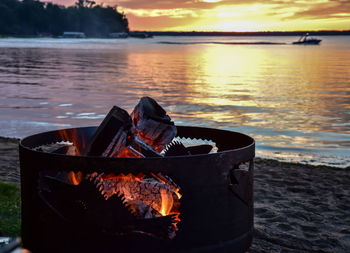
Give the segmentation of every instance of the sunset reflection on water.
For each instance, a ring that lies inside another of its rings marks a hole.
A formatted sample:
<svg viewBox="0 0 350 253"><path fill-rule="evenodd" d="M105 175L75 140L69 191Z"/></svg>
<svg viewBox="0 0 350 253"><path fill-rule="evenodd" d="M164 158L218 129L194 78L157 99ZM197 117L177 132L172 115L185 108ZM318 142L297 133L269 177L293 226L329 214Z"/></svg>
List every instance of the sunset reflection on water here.
<svg viewBox="0 0 350 253"><path fill-rule="evenodd" d="M89 49L81 49L81 45L75 41L63 40L41 41L39 46L17 42L10 47L4 44L4 40L0 41L0 91L3 95L0 99L0 135L22 137L36 132L66 127L97 125L101 122L104 116L113 105L119 105L130 112L141 96L151 96L164 106L176 123L183 125L194 125L239 131L253 136L257 142L257 154L279 158L285 152L298 155L304 154L301 159L321 160L320 156L338 156L349 157L350 139L350 49L349 37L344 36L340 38L325 38L320 46L270 45L237 45L201 44L177 45L156 43L165 40L187 41L199 38L161 37L146 41L134 40L86 40L82 42ZM260 38L254 38L260 41L265 39L286 42L294 39L289 37ZM228 40L228 38L205 37L200 40Z"/></svg>

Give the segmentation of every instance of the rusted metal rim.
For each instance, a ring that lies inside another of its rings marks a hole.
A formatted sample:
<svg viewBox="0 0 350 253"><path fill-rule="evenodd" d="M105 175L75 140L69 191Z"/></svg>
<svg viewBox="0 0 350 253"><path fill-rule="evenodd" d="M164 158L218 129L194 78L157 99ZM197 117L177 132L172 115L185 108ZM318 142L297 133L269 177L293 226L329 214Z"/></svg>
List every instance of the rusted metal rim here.
<svg viewBox="0 0 350 253"><path fill-rule="evenodd" d="M143 160L172 159L182 157L207 156L216 155L221 153L238 151L244 149L251 151L252 159L254 156L255 143L254 139L249 136L242 133L224 130L200 127L184 126L177 126L178 133L177 136L187 138L191 138L211 140L217 143L219 150L217 153L186 156L179 156L152 158L137 158L137 160ZM90 127L84 127L63 129L39 133L23 138L19 144L21 148L36 152L45 154L46 152L37 150L33 150L33 148L62 141L73 141L68 138L64 139L60 133L64 131L68 133L68 137L75 130L78 138L78 145L82 143L82 139L88 140L98 128L95 125ZM105 160L135 160L135 158L102 158ZM102 159L100 157L88 156L90 157L82 156L85 159ZM50 155L62 157L62 154L56 154L50 153ZM71 156L67 155L63 155L66 156Z"/></svg>

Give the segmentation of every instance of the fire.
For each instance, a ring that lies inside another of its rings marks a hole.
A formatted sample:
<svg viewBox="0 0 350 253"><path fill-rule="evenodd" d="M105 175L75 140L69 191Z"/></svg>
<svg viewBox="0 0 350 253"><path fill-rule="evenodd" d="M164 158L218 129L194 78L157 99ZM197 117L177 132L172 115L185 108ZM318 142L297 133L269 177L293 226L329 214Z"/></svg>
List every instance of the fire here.
<svg viewBox="0 0 350 253"><path fill-rule="evenodd" d="M163 176L159 173L157 175L153 173L150 174L159 181L163 183L167 183L174 191L178 198L179 199L181 199L182 195L179 193L180 189L179 187L175 185L175 184L165 177Z"/></svg>
<svg viewBox="0 0 350 253"><path fill-rule="evenodd" d="M75 127L74 129L70 129L66 130L66 129L58 131L59 134L63 142L64 141L72 142L74 147L75 147L75 155L80 156L86 145L86 142L84 138L79 138L77 133L77 129ZM79 144L79 139L82 142L80 143ZM69 153L72 154L74 153ZM80 148L81 146L81 150Z"/></svg>
<svg viewBox="0 0 350 253"><path fill-rule="evenodd" d="M161 203L161 207L159 211L159 213L163 216L169 215L170 211L172 210L174 201L172 196L166 191L164 189L160 189L161 197L162 201Z"/></svg>
<svg viewBox="0 0 350 253"><path fill-rule="evenodd" d="M83 180L83 176L82 172L78 171L80 172L74 173L73 171L69 171L67 175L67 179L69 183L75 185L79 185L82 180Z"/></svg>
<svg viewBox="0 0 350 253"><path fill-rule="evenodd" d="M154 217L173 215L174 217L174 226L176 229L176 224L180 221L179 216L179 208L180 204L179 200L181 196L179 193L180 188L168 179L159 173L156 175L151 173L152 177L146 177L142 172L135 176L131 173L126 175L122 173L117 175L112 173L110 174L106 174L99 177L100 182L103 184L103 196L107 199L116 194L122 194L134 214L143 215L142 213L150 208L155 211Z"/></svg>
<svg viewBox="0 0 350 253"><path fill-rule="evenodd" d="M156 174L151 173L146 175L141 173L136 176L132 174L114 173L107 174L95 172L90 174L70 171L67 175L68 182L73 185L79 185L82 181L84 177L94 184L105 199L112 201L122 201L123 207L129 211L138 219L152 219L164 216L169 217L161 220L168 222L169 230L169 238L173 238L178 229L177 225L180 220L180 198L181 200L180 188L175 184L171 178L160 173ZM170 142L176 134L176 130L175 126L170 124L170 118L166 115L159 115L161 121L155 120L148 120L147 112L143 118L139 118L139 113L134 120L134 125L138 125L145 132L133 130L129 127L127 112L123 112L121 108L111 110L112 113L107 115L107 120L115 119L124 126L112 131L114 138L111 140L104 140L99 142L93 137L91 141L84 139L82 135L78 133L77 129L70 129L58 131L62 141L68 141L74 144L68 148L71 150L67 155L101 155L103 157L124 158L142 158L149 156L162 157L160 153L164 148L165 144ZM148 112L147 108L152 107L151 115L163 112L151 101L145 100L138 109L139 110ZM102 140L110 130L111 129L103 127L95 131ZM90 154L91 146L97 147L98 152ZM100 154L100 150L105 151ZM104 126L107 124L100 124ZM89 141L88 146L86 142Z"/></svg>
<svg viewBox="0 0 350 253"><path fill-rule="evenodd" d="M180 221L179 216L180 213L177 210L178 206L174 206L175 202L172 194L173 192L177 201L182 197L179 192L180 188L176 185L170 179L163 176L159 173L157 174L151 173L154 179L170 188L172 191L167 190L163 188L160 188L161 204L159 205L156 203L144 203L147 205L151 205L160 215L165 216L170 214L175 215L175 221L174 226L176 229L176 224ZM112 174L108 175L104 175L102 180L108 180L125 181L129 182L125 184L133 184L133 181L141 182L145 175L142 174L137 176L134 176L131 174L126 175L122 174L117 175ZM129 147L122 150L118 155L118 157L133 158L138 158L143 157L141 153ZM123 193L124 197L128 200L135 200L135 196L129 191L124 189ZM139 132L138 135L141 139L142 137ZM120 192L120 189L116 191L116 192Z"/></svg>

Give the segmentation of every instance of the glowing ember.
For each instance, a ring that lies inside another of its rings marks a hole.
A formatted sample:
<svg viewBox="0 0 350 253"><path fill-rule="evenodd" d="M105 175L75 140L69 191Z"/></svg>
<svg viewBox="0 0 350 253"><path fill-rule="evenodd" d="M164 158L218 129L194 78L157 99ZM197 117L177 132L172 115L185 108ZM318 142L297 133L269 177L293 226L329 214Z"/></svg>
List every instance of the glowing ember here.
<svg viewBox="0 0 350 253"><path fill-rule="evenodd" d="M142 154L131 147L130 146L126 148L123 148L121 152L116 156L122 158L124 157L125 158L140 158L145 157Z"/></svg>
<svg viewBox="0 0 350 253"><path fill-rule="evenodd" d="M130 174L126 175L122 174L116 175L110 174L106 176L102 175L98 177L97 173L92 176L94 180L100 180L97 187L101 187L102 193L106 199L108 199L115 194L122 194L125 198L127 202L141 202L155 210L163 216L165 216L176 210L179 205L179 199L177 194L169 184L159 181L154 178L145 178L143 174L136 176Z"/></svg>

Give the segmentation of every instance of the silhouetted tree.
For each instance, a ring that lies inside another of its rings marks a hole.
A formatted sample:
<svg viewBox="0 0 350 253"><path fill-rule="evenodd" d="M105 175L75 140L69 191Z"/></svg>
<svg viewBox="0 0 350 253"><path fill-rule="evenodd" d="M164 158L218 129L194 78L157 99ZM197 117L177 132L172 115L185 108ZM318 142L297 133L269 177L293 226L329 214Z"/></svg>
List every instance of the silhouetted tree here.
<svg viewBox="0 0 350 253"><path fill-rule="evenodd" d="M85 0L79 0L74 4L79 8L93 8L91 7L97 3L95 1Z"/></svg>
<svg viewBox="0 0 350 253"><path fill-rule="evenodd" d="M29 35L34 35L40 33L49 33L55 35L59 35L66 31L80 31L84 32L89 36L105 36L112 32L117 32L128 31L128 21L126 17L123 13L119 13L116 8L109 7L103 7L100 5L96 5L96 2L91 0L78 0L74 6L66 7L50 3L44 3L37 0L0 0L0 34Z"/></svg>
<svg viewBox="0 0 350 253"><path fill-rule="evenodd" d="M16 11L19 5L19 4L17 0L2 0L0 3L0 34L11 34L13 30L14 31L17 32L19 28L18 26L18 22L17 18Z"/></svg>

